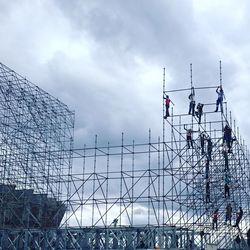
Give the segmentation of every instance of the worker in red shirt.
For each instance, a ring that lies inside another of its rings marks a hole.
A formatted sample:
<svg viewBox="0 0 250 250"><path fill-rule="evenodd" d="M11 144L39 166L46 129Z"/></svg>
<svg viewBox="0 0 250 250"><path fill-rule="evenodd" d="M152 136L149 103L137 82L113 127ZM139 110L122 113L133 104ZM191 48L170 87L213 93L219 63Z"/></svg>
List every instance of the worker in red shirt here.
<svg viewBox="0 0 250 250"><path fill-rule="evenodd" d="M165 113L166 111L164 118L165 119L170 116L169 111L170 104L171 102L174 106L174 104L170 99L168 95L167 94L165 98L165 96L163 97L165 100Z"/></svg>

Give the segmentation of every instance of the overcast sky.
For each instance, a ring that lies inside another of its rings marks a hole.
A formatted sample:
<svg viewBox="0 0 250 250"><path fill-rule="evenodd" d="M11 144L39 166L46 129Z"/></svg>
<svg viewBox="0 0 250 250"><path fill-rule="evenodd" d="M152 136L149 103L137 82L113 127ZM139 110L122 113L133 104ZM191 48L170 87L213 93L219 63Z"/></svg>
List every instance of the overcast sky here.
<svg viewBox="0 0 250 250"><path fill-rule="evenodd" d="M98 133L100 144L106 144L109 140L112 144L120 142L121 132L125 132L125 141L130 142L134 139L138 142L146 142L148 130L151 127L153 140L161 136L162 118L162 68L166 66L166 89L173 89L190 86L189 64L193 62L193 80L195 86L213 86L219 84L219 60L222 60L223 81L225 94L239 126L242 135L249 141L250 136L248 129L250 119L248 115L250 86L250 2L246 0L192 0L104 0L36 0L0 0L0 61L65 103L76 112L75 147L82 147L84 143L92 144L94 135Z"/></svg>

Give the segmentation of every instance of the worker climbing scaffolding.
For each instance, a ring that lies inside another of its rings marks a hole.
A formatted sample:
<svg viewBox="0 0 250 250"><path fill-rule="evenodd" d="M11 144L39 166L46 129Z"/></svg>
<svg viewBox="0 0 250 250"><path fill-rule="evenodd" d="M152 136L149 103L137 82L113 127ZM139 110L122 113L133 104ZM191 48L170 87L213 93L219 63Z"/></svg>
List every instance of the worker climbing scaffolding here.
<svg viewBox="0 0 250 250"><path fill-rule="evenodd" d="M236 222L234 226L235 228L236 226L239 230L239 224L242 219L243 215L243 211L241 206L240 205L239 210L236 215Z"/></svg>
<svg viewBox="0 0 250 250"><path fill-rule="evenodd" d="M232 137L232 130L228 124L226 124L226 126L224 128L223 142L227 144L226 145L228 149L228 153L231 153Z"/></svg>
<svg viewBox="0 0 250 250"><path fill-rule="evenodd" d="M224 159L225 171L228 171L229 169L229 163L228 154L228 150L225 144L223 144L222 154L223 154Z"/></svg>
<svg viewBox="0 0 250 250"><path fill-rule="evenodd" d="M191 87L191 92L188 97L189 101L190 101L189 106L189 111L188 113L189 115L192 114L192 116L195 116L195 91L194 87Z"/></svg>
<svg viewBox="0 0 250 250"><path fill-rule="evenodd" d="M219 209L215 209L214 213L213 211L212 220L212 229L216 229L217 231L218 227L218 221L219 213Z"/></svg>
<svg viewBox="0 0 250 250"><path fill-rule="evenodd" d="M197 108L196 106L197 111L195 111L195 115L197 116L198 120L198 124L201 124L201 118L203 114L203 108L204 104L198 103Z"/></svg>
<svg viewBox="0 0 250 250"><path fill-rule="evenodd" d="M206 182L205 193L205 198L206 196L205 201L206 203L210 203L211 202L210 195L210 182L208 178L207 177L205 184Z"/></svg>
<svg viewBox="0 0 250 250"><path fill-rule="evenodd" d="M170 116L169 110L170 106L170 104L171 102L174 106L174 104L170 99L168 95L164 96L163 97L165 101L165 114L164 119L165 119Z"/></svg>
<svg viewBox="0 0 250 250"><path fill-rule="evenodd" d="M232 208L231 203L227 203L229 204L226 206L226 212L225 210L226 214L225 225L226 223L226 226L228 221L230 226L231 226L232 216Z"/></svg>
<svg viewBox="0 0 250 250"><path fill-rule="evenodd" d="M210 162L207 158L205 168L205 178L208 179L209 177L209 166Z"/></svg>
<svg viewBox="0 0 250 250"><path fill-rule="evenodd" d="M200 133L200 139L201 153L203 156L205 153L205 141L207 137L206 133L203 131L204 132Z"/></svg>
<svg viewBox="0 0 250 250"><path fill-rule="evenodd" d="M187 129L186 126L186 124L184 124L184 128L186 131L186 136L187 146L189 150L191 145L192 148L194 148L193 139L193 134L194 132L198 132L199 131L195 131L191 128Z"/></svg>
<svg viewBox="0 0 250 250"><path fill-rule="evenodd" d="M226 198L230 198L230 188L228 183L226 182L225 181L224 188L224 197Z"/></svg>
<svg viewBox="0 0 250 250"><path fill-rule="evenodd" d="M216 103L216 107L215 112L219 111L218 110L219 105L220 107L221 112L223 112L223 97L225 97L224 92L222 86L219 86L216 90L217 95L218 93L218 97Z"/></svg>
<svg viewBox="0 0 250 250"><path fill-rule="evenodd" d="M212 159L212 152L213 146L212 139L209 137L207 137L207 156L210 162Z"/></svg>

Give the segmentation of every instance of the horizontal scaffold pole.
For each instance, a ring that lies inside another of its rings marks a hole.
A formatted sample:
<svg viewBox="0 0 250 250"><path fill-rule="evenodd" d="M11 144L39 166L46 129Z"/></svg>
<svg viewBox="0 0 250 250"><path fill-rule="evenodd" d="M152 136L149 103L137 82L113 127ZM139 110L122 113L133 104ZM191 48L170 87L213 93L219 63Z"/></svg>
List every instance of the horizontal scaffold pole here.
<svg viewBox="0 0 250 250"><path fill-rule="evenodd" d="M181 89L171 90L164 91L164 93L176 92L187 91L191 89L192 88L185 88ZM195 90L210 89L215 89L219 87L217 86L209 86L207 87L194 87Z"/></svg>

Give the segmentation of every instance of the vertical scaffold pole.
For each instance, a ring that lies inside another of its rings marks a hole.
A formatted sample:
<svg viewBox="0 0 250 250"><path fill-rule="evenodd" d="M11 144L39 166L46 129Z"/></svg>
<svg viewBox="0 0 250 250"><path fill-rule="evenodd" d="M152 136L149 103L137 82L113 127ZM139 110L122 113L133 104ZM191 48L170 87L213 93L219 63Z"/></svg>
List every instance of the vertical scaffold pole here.
<svg viewBox="0 0 250 250"><path fill-rule="evenodd" d="M163 121L163 141L165 144L165 121L164 116L165 108L165 104L164 100L165 92L166 91L165 88L165 68L163 68L163 106L162 111L163 109L162 113ZM163 161L164 159L164 153L163 155Z"/></svg>
<svg viewBox="0 0 250 250"><path fill-rule="evenodd" d="M84 144L83 153L83 157L82 172L82 179L84 183L85 180L85 176L86 160L86 144ZM81 203L81 226L83 226L83 211L84 207ZM84 190L85 185L84 184L81 190L81 198L83 201L84 197L84 192L85 188Z"/></svg>
<svg viewBox="0 0 250 250"><path fill-rule="evenodd" d="M150 225L150 218L151 210L150 212L151 198L151 131L149 128L148 137L148 223L146 224Z"/></svg>
<svg viewBox="0 0 250 250"><path fill-rule="evenodd" d="M222 63L220 59L219 63L220 71L220 86L222 86Z"/></svg>
<svg viewBox="0 0 250 250"><path fill-rule="evenodd" d="M190 76L191 90L193 87L193 83L192 70L192 63L190 63Z"/></svg>
<svg viewBox="0 0 250 250"><path fill-rule="evenodd" d="M92 206L92 226L94 226L94 222L95 210L95 196L96 190L95 192L96 184L96 176L97 172L96 174L97 158L97 135L95 135L95 142L94 157L94 162L93 177L93 191Z"/></svg>
<svg viewBox="0 0 250 250"><path fill-rule="evenodd" d="M160 173L161 169L160 171L161 166L160 164L161 160L160 155L161 157L161 149L160 144L161 146L160 135L158 138L158 143L157 147L158 153L158 165L157 163L158 167L158 177L159 175L158 182L158 217L157 226L159 227L161 222L160 213L160 205L161 199L160 201L161 194L161 190L160 185L161 187L160 179L161 171ZM161 243L160 244L161 246Z"/></svg>
<svg viewBox="0 0 250 250"><path fill-rule="evenodd" d="M193 84L193 74L192 63L190 63L190 78L191 90L191 94L194 95L193 99L194 97L195 99L195 89L194 91ZM191 165L194 166L194 150L192 145L191 154ZM193 128L194 122L193 110L191 113L191 129L194 130ZM194 192L192 196L192 201L191 201L193 205L195 202ZM195 175L194 168L192 168L192 177L193 179ZM192 190L195 190L194 183L195 182L192 182L191 187ZM195 216L192 216L192 224L194 225L195 220ZM194 141L192 136L193 143L194 145ZM191 104L194 105L196 104Z"/></svg>
<svg viewBox="0 0 250 250"><path fill-rule="evenodd" d="M174 180L174 160L173 162L174 156L174 150L173 152L174 144L174 128L173 124L174 120L173 115L173 108L171 108L171 167L170 165L171 171L171 179L172 185L175 185ZM173 215L174 213L174 190L172 187L171 192L171 214ZM171 216L172 218L171 225L174 225L174 216Z"/></svg>
<svg viewBox="0 0 250 250"><path fill-rule="evenodd" d="M134 170L135 164L135 142L133 139L132 148L132 200L131 215L131 223L133 227L134 221L134 211L133 213L134 209L134 181L135 175L134 177L135 172L135 168Z"/></svg>
<svg viewBox="0 0 250 250"><path fill-rule="evenodd" d="M108 211L108 202L109 198L108 193L109 195L108 189L109 191L109 171L110 173L109 167L110 163L109 165L110 161L110 143L108 142L107 154L107 158L106 173L106 196L105 194L106 211ZM106 213L105 216L105 226L107 226L108 222L108 213Z"/></svg>
<svg viewBox="0 0 250 250"><path fill-rule="evenodd" d="M165 107L164 102L164 98L163 101L163 112L162 116L163 122L163 133L162 137L163 141L162 147L162 183L163 187L162 188L163 192L162 197L162 205L163 221L162 220L163 225L163 229L164 231L165 219L165 170L164 172L165 164L165 145L166 141L165 134L165 126L164 113ZM165 94L165 68L163 68L163 83L162 81L163 87L163 97Z"/></svg>
<svg viewBox="0 0 250 250"><path fill-rule="evenodd" d="M122 131L122 138L121 155L120 176L121 176L120 183L120 210L119 223L120 227L122 223L122 207L123 199L122 195L123 191L123 183L124 179L122 178L124 178L123 171L123 165L124 149L124 134Z"/></svg>

